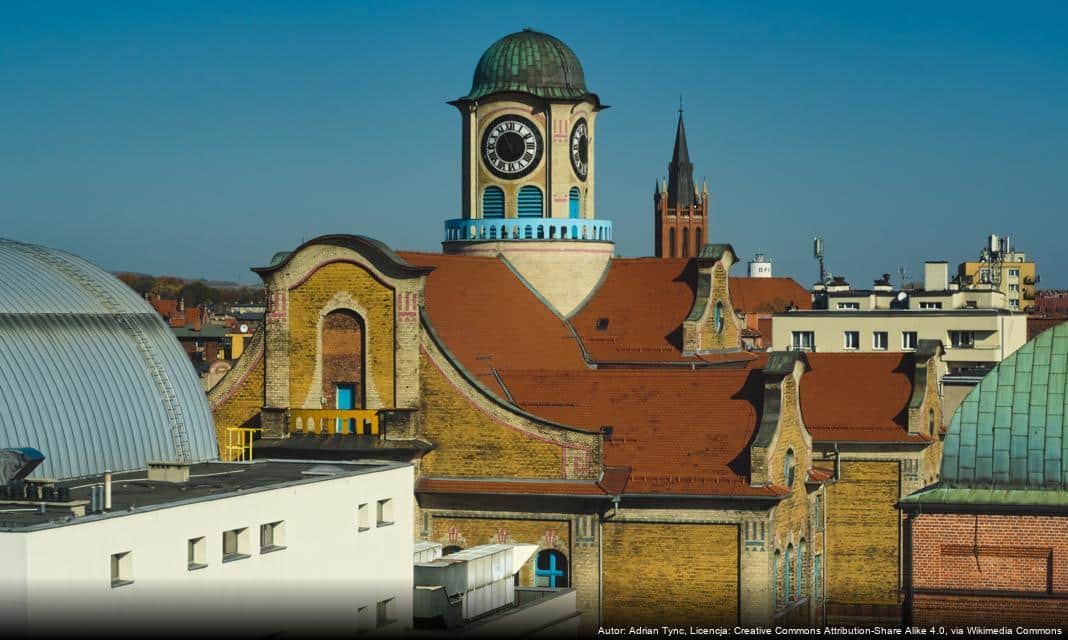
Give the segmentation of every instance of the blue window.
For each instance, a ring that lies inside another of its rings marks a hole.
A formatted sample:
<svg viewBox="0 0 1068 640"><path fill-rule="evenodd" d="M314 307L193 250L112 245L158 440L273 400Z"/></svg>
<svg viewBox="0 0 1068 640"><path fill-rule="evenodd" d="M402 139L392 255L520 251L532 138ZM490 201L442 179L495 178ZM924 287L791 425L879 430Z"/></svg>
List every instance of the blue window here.
<svg viewBox="0 0 1068 640"><path fill-rule="evenodd" d="M778 576L782 559L780 551L776 551L774 555L774 560L772 568L772 582L774 593L774 606L779 606L782 600L781 586L778 580Z"/></svg>
<svg viewBox="0 0 1068 640"><path fill-rule="evenodd" d="M541 190L537 187L528 185L521 188L518 194L518 217L543 217L543 198Z"/></svg>
<svg viewBox="0 0 1068 640"><path fill-rule="evenodd" d="M535 569L535 586L540 587L560 588L569 586L567 559L563 553L555 550L544 550L537 553Z"/></svg>
<svg viewBox="0 0 1068 640"><path fill-rule="evenodd" d="M818 603L821 597L821 555L816 554L814 557L813 571L814 583L814 600Z"/></svg>
<svg viewBox="0 0 1068 640"><path fill-rule="evenodd" d="M569 217L573 219L580 218L580 190L576 187L572 187L569 192Z"/></svg>
<svg viewBox="0 0 1068 640"><path fill-rule="evenodd" d="M796 590L797 598L800 600L803 594L804 577L803 566L806 549L806 544L804 540L801 540L799 544L797 559L796 576Z"/></svg>
<svg viewBox="0 0 1068 640"><path fill-rule="evenodd" d="M504 197L503 190L495 186L491 186L486 188L483 194L482 211L484 218L503 218L505 214Z"/></svg>
<svg viewBox="0 0 1068 640"><path fill-rule="evenodd" d="M795 475L795 456L793 450L789 449L784 457L784 479L787 487L792 487Z"/></svg>
<svg viewBox="0 0 1068 640"><path fill-rule="evenodd" d="M722 332L724 324L723 313L723 305L721 302L717 302L714 307L714 328L716 332Z"/></svg>

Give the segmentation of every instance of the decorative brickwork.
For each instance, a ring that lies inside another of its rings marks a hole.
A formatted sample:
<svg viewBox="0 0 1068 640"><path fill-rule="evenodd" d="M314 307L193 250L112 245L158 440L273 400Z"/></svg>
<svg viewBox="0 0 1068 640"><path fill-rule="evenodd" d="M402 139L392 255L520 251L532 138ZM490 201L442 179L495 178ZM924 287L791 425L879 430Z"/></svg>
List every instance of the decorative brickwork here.
<svg viewBox="0 0 1068 640"><path fill-rule="evenodd" d="M570 520L476 518L445 515L434 515L431 519L430 540L447 546L456 545L464 548L477 545L503 543L537 544L540 550L553 549L563 552L568 559L568 575L571 576L571 549ZM533 559L531 563L524 566L520 572L520 586L534 586Z"/></svg>
<svg viewBox="0 0 1068 640"><path fill-rule="evenodd" d="M208 394L208 399L214 418L220 451L224 451L227 444L227 427L260 427L260 412L264 402L264 349L263 330L253 336L241 357L235 365L218 384L214 386Z"/></svg>
<svg viewBox="0 0 1068 640"><path fill-rule="evenodd" d="M894 461L842 461L840 479L827 488L828 529L827 534L827 599L839 606L838 610L855 605L898 604L899 572L899 515L895 505L900 496L899 463Z"/></svg>
<svg viewBox="0 0 1068 640"><path fill-rule="evenodd" d="M731 626L738 623L739 583L738 525L715 525L615 522L603 524L604 584L604 624L616 626L635 625L657 626L668 623L684 627L687 623Z"/></svg>

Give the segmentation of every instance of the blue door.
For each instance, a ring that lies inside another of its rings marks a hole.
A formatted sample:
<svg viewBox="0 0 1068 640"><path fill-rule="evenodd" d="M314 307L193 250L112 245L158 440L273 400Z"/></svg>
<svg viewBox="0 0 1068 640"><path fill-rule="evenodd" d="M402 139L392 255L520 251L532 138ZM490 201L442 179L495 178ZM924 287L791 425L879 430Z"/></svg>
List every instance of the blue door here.
<svg viewBox="0 0 1068 640"><path fill-rule="evenodd" d="M340 410L350 410L355 408L355 387L351 384L338 384L336 395L336 408ZM336 432L341 434L344 430L350 433L355 433L355 419L343 420L339 417L336 421Z"/></svg>

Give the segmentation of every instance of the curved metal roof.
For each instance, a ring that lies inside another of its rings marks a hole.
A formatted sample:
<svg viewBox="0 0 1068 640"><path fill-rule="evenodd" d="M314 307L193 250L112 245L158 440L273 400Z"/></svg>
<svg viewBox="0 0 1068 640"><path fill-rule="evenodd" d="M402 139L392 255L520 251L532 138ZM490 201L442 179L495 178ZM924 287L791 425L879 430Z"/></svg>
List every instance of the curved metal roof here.
<svg viewBox="0 0 1068 640"><path fill-rule="evenodd" d="M466 99L473 100L495 93L504 92L520 92L551 99L580 99L588 95L581 64L572 50L560 40L547 34L526 29L501 38L490 46L481 57L474 73L471 89Z"/></svg>
<svg viewBox="0 0 1068 640"><path fill-rule="evenodd" d="M0 447L35 447L47 457L33 476L66 478L141 468L150 460L185 460L196 462L219 458L213 420L196 373L175 337L151 306L119 280L85 260L69 253L0 238Z"/></svg>
<svg viewBox="0 0 1068 640"><path fill-rule="evenodd" d="M997 365L966 397L953 417L946 437L942 467L942 486L951 489L1016 490L1063 490L1068 487L1068 421L1065 416L1068 411L1068 324L1062 324L1044 332Z"/></svg>

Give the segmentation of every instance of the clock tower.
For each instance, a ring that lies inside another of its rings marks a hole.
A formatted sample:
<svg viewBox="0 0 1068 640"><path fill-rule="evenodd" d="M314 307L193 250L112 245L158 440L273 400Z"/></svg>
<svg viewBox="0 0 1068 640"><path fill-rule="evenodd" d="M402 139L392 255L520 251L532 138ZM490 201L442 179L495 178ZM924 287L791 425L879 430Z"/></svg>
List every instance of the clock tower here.
<svg viewBox="0 0 1068 640"><path fill-rule="evenodd" d="M612 222L595 217L595 166L596 118L603 107L597 95L587 90L582 66L573 51L557 37L527 29L501 38L487 49L477 64L469 94L449 103L457 108L461 117L461 217L445 221L444 252L503 257L562 314L574 309L597 282L613 253Z"/></svg>

